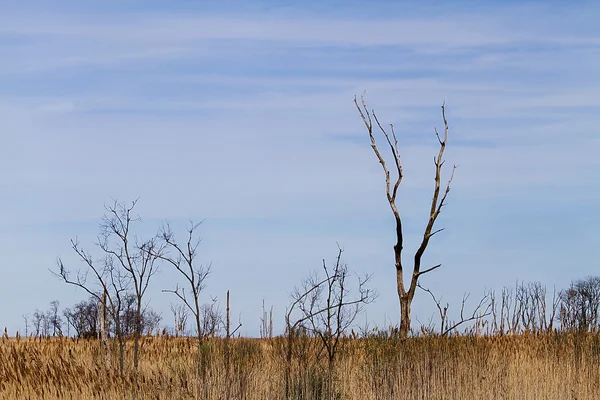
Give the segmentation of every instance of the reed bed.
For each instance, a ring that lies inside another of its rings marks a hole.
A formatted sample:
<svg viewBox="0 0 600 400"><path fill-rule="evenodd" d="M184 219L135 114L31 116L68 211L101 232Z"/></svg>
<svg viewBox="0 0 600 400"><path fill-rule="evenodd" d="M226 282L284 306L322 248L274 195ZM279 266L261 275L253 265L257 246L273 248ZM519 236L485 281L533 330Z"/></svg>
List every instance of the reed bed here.
<svg viewBox="0 0 600 400"><path fill-rule="evenodd" d="M137 374L130 367L132 344L127 342L126 369L121 377L118 367L118 353L114 351L108 362L97 340L14 338L0 339L0 399L121 399L128 398L149 399L274 399L324 399L327 379L327 363L318 341L313 338L299 338L294 341L291 364L286 356L290 342L284 337L269 339L210 339L201 347L205 363L199 362L197 341L191 338L145 337L142 341L140 364ZM549 333L537 335L493 336L416 337L403 341L385 336L345 339L337 356L334 379L334 398L358 400L427 399L600 399L600 336L596 334L561 334Z"/></svg>

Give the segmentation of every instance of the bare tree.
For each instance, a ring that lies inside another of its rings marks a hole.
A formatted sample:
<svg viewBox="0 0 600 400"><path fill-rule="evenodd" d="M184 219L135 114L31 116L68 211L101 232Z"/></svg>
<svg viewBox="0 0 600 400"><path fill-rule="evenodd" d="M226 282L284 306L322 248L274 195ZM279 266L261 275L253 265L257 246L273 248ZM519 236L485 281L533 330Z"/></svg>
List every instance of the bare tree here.
<svg viewBox="0 0 600 400"><path fill-rule="evenodd" d="M569 288L560 292L560 320L562 329L568 331L573 331L596 332L600 330L600 277L590 277L572 282Z"/></svg>
<svg viewBox="0 0 600 400"><path fill-rule="evenodd" d="M99 239L99 246L105 253L111 256L131 281L136 301L134 339L134 368L137 372L139 360L139 341L142 331L143 299L148 287L151 278L157 272L159 264L157 262L162 256L164 252L164 246L155 237L145 241L141 241L135 237L131 238L131 226L133 222L139 222L141 218L132 216L133 210L137 203L137 199L127 206L115 200L111 206L104 206L107 212L102 219L101 232Z"/></svg>
<svg viewBox="0 0 600 400"><path fill-rule="evenodd" d="M166 251L161 254L157 254L157 257L165 261L172 266L185 278L187 286L191 292L191 297L184 287L177 285L175 289L166 289L162 291L175 294L185 305L193 315L196 328L198 342L201 344L206 333L204 328L211 326L210 322L206 327L203 323L212 320L211 313L206 311L201 302L200 297L201 293L205 287L205 281L210 273L211 266L205 267L202 264L198 265L196 259L197 253L197 249L201 241L201 238L194 239L194 232L201 223L190 223L187 242L184 246L180 246L176 241L170 226L167 224L161 228L159 235L160 239L166 244Z"/></svg>
<svg viewBox="0 0 600 400"><path fill-rule="evenodd" d="M273 335L273 307L272 305L268 313L267 310L266 312L264 299L263 298L262 307L262 317L260 318L261 322L260 327L260 334L261 338L266 339L272 339Z"/></svg>
<svg viewBox="0 0 600 400"><path fill-rule="evenodd" d="M72 278L72 272L65 267L60 257L57 261L58 272L50 271L66 283L81 288L97 301L102 310L101 315L100 327L103 346L105 350L107 367L110 361L110 355L108 348L107 319L101 316L108 311L115 322L115 335L118 341L119 349L119 371L122 376L124 372L124 339L121 329L119 316L123 306L123 299L130 285L130 281L115 264L112 255L105 252L105 256L97 261L91 255L80 246L79 240L71 240L72 248L86 266L84 270L78 269ZM93 282L88 282L88 275L91 271L93 278Z"/></svg>
<svg viewBox="0 0 600 400"><path fill-rule="evenodd" d="M100 325L98 309L100 305L96 298L91 297L86 301L82 301L76 304L72 308L68 308L63 311L67 324L73 328L75 332L75 336L81 338L92 338L98 336Z"/></svg>
<svg viewBox="0 0 600 400"><path fill-rule="evenodd" d="M421 243L415 254L410 283L407 290L404 280L404 269L402 261L403 241L403 231L401 215L397 207L396 200L399 187L403 177L403 172L396 134L393 125L390 124L389 131L384 128L378 119L374 111L369 111L362 95L360 105L355 95L354 103L368 131L372 148L379 162L382 166L385 175L386 191L387 199L394 216L396 227L396 242L394 250L397 289L400 306L400 336L404 338L409 335L411 320L411 308L419 278L423 275L440 267L441 263L423 270L421 266L422 257L432 237L444 229L433 230L434 226L448 195L456 167L455 165L442 194L441 191L441 175L444 162L443 157L448 137L448 125L445 114L445 104L441 106L444 131L443 137L435 130L439 145L438 157L434 157L435 173L435 183L428 220ZM374 134L374 127L373 120L384 136L391 152L396 175L395 181L392 187L390 170L387 165L377 146Z"/></svg>
<svg viewBox="0 0 600 400"><path fill-rule="evenodd" d="M59 314L59 300L55 300L50 303L50 308L47 312L47 316L48 324L52 332L52 336L62 336L62 319Z"/></svg>
<svg viewBox="0 0 600 400"><path fill-rule="evenodd" d="M124 305L120 317L120 323L122 332L124 336L129 337L135 336L138 325L137 302L137 296L133 293L127 293L124 297L123 301ZM142 309L139 321L141 335L145 333L151 333L155 330L162 319L162 316L148 306L142 307Z"/></svg>
<svg viewBox="0 0 600 400"><path fill-rule="evenodd" d="M202 304L201 309L201 325L204 338L213 338L219 335L225 323L223 320L223 315L218 303L217 298L213 297L209 303ZM227 331L226 334L230 334Z"/></svg>
<svg viewBox="0 0 600 400"><path fill-rule="evenodd" d="M177 337L181 335L185 335L186 327L188 316L189 311L186 305L180 304L171 304L170 308L174 318L174 336Z"/></svg>
<svg viewBox="0 0 600 400"><path fill-rule="evenodd" d="M373 302L378 295L375 291L366 287L372 276L358 277L357 285L358 293L352 297L348 266L341 260L343 251L339 246L335 265L328 268L324 259L323 266L324 277L314 274L305 279L300 287L294 288L292 295L293 301L286 315L288 334L293 338L294 330L300 327L310 332L319 338L326 352L328 365L327 382L327 399L333 399L333 378L336 356L340 347L342 337L354 323L357 317L362 311L364 305ZM300 313L292 324L292 314L296 311Z"/></svg>
<svg viewBox="0 0 600 400"><path fill-rule="evenodd" d="M151 336L159 333L160 329L160 324L162 320L162 314L157 312L149 307L145 307L142 312L142 332L146 334L147 336Z"/></svg>
<svg viewBox="0 0 600 400"><path fill-rule="evenodd" d="M43 336L42 333L42 329L43 321L45 317L45 314L36 309L34 312L33 316L33 320L34 336L37 337Z"/></svg>
<svg viewBox="0 0 600 400"><path fill-rule="evenodd" d="M200 297L205 287L205 281L210 273L211 266L206 267L196 262L197 250L202 238L195 238L195 231L201 223L191 223L187 231L187 242L183 245L178 244L169 224L165 224L161 229L158 236L165 246L165 252L155 255L173 267L185 278L186 288L177 284L175 289L166 289L162 291L172 293L179 298L192 314L194 318L198 348L198 374L202 382L206 381L208 350L203 341L207 336L215 333L218 328L221 318L218 309L214 307L215 302L213 298L213 304L207 307L202 304ZM208 396L207 385L203 385L204 397Z"/></svg>
<svg viewBox="0 0 600 400"><path fill-rule="evenodd" d="M25 337L28 337L29 331L29 315L27 314L23 314L22 317L24 321L25 325Z"/></svg>

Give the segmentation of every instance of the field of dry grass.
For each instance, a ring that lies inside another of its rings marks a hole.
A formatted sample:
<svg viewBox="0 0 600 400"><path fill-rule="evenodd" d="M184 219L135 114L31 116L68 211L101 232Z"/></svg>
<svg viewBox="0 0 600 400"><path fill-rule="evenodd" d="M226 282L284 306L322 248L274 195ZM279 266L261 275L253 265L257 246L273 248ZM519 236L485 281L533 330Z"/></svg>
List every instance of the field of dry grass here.
<svg viewBox="0 0 600 400"><path fill-rule="evenodd" d="M286 361L287 342L284 338L264 339L232 339L228 346L223 339L210 339L204 346L207 364L203 379L198 371L197 344L192 338L147 337L143 339L141 360L137 378L128 361L124 377L118 373L116 353L108 367L97 341L66 339L0 339L0 399L117 399L130 398L133 391L142 399L267 399L280 400L286 398L286 373L288 377L289 399L324 399L327 369L324 356L317 341L307 338L295 341L291 366ZM403 341L382 337L346 340L339 354L334 378L336 399L368 400L385 399L600 399L600 335L545 334L495 337L420 337Z"/></svg>

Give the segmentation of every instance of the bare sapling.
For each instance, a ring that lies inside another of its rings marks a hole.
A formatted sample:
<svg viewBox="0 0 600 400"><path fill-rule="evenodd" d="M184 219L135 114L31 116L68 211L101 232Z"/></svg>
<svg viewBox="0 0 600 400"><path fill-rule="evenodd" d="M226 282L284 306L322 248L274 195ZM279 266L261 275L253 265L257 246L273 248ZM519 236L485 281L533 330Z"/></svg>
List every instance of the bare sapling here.
<svg viewBox="0 0 600 400"><path fill-rule="evenodd" d="M326 391L328 400L333 399L333 380L336 357L343 341L343 336L354 323L357 317L363 310L364 305L373 302L377 296L377 292L367 287L372 275L357 278L355 288L350 281L350 273L348 267L342 260L343 250L338 247L338 253L334 267L329 267L323 259L323 276L314 273L304 280L300 286L295 288L292 293L293 301L286 316L286 320L289 338L293 338L295 329L301 327L320 339L327 357L327 386ZM292 314L298 315L292 324ZM289 352L291 357L291 342ZM353 289L357 292L352 294Z"/></svg>
<svg viewBox="0 0 600 400"><path fill-rule="evenodd" d="M486 318L492 314L492 292L487 292L485 293L471 313L465 313L465 307L470 295L465 293L462 300L459 317L457 320L451 320L448 315L449 303L442 305L442 299L436 297L432 291L418 284L418 287L429 294L434 302L438 311L440 320L440 326L438 332L439 336L446 336L453 332L462 325L470 322L474 322L474 326L478 327L486 323Z"/></svg>

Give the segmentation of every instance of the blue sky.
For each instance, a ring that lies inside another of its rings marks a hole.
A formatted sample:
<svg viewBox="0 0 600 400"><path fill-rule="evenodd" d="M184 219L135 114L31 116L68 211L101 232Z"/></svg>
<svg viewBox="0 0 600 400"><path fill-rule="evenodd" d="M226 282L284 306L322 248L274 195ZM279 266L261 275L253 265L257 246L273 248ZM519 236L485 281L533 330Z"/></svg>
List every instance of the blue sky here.
<svg viewBox="0 0 600 400"><path fill-rule="evenodd" d="M592 2L566 6L557 2L453 3L449 5L377 1L366 8L362 2L215 2L105 1L72 3L40 2L0 3L0 187L0 251L4 255L0 285L0 324L12 332L23 327L22 316L57 299L66 307L84 298L84 293L60 283L48 273L59 255L72 269L80 266L68 243L75 235L96 255L93 245L105 202L140 198L137 210L143 220L137 233L151 236L162 221L170 220L181 238L187 219L203 220L201 259L214 265L206 294L220 298L231 289L233 313L242 313L242 334L257 335L262 300L273 307L280 328L291 289L324 259L334 260L337 240L345 249L344 259L355 272L371 272L381 297L367 311L374 324L398 323L398 307L393 268L393 221L385 196L382 174L352 100L363 92L382 121L396 125L406 174L398 198L406 225L406 265L410 261L426 222L433 181L433 155L437 152L434 128L441 128L440 104L446 101L450 132L446 160L459 166L439 227L447 228L432 241L424 263L444 265L422 282L457 307L464 291L479 297L487 287L498 289L519 280L539 280L549 286L565 287L570 280L598 273L600 236L598 232L600 121L600 30L595 20L600 7ZM159 290L173 286L179 277L165 266L148 295L153 307L163 311L164 322L170 324L169 303L176 301ZM414 316L426 322L435 310L426 293L415 298Z"/></svg>

